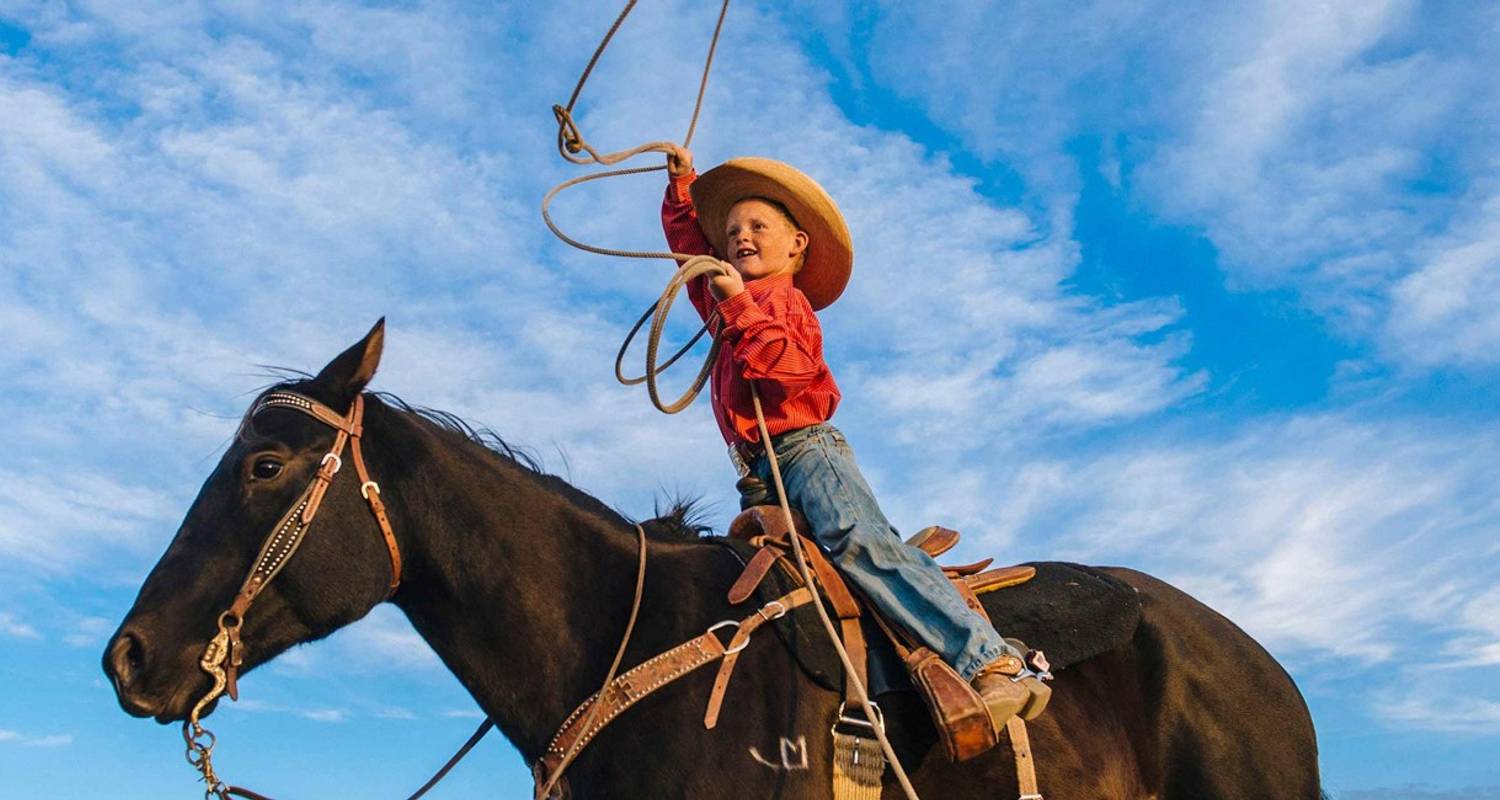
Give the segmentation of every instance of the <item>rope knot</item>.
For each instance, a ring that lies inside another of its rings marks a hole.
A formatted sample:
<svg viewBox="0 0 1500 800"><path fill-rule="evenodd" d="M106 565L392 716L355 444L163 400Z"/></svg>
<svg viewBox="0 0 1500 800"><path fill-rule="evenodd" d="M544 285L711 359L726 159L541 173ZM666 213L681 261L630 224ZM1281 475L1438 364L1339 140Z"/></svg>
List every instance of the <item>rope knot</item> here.
<svg viewBox="0 0 1500 800"><path fill-rule="evenodd" d="M554 104L553 113L559 125L559 137L560 143L569 153L576 154L582 152L583 148L582 138L573 119L569 110L558 104Z"/></svg>

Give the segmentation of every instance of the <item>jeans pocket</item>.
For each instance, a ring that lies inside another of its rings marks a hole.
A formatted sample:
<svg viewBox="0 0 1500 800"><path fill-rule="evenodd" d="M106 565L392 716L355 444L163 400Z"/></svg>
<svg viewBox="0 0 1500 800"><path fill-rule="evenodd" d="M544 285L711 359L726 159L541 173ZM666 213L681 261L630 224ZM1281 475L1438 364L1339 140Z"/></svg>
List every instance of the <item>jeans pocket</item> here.
<svg viewBox="0 0 1500 800"><path fill-rule="evenodd" d="M832 445L837 448L852 456L853 451L844 434L837 429L830 426L826 432Z"/></svg>

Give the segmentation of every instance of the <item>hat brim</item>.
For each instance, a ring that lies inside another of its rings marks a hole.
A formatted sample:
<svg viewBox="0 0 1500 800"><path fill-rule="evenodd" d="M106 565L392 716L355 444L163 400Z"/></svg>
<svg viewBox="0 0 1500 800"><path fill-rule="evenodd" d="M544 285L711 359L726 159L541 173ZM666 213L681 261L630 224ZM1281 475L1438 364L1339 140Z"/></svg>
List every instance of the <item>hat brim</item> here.
<svg viewBox="0 0 1500 800"><path fill-rule="evenodd" d="M852 240L845 219L828 193L812 178L784 162L758 157L735 158L702 174L690 187L700 226L708 240L721 255L726 253L726 222L731 208L742 199L764 196L785 206L809 239L804 265L794 277L794 284L803 291L814 309L822 309L835 301L845 288L852 272Z"/></svg>

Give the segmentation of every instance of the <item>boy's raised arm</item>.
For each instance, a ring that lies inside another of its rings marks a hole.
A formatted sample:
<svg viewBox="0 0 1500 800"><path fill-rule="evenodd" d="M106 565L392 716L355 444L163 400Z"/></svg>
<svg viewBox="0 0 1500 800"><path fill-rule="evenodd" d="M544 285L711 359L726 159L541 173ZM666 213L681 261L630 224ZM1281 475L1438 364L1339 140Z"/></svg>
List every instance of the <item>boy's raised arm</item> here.
<svg viewBox="0 0 1500 800"><path fill-rule="evenodd" d="M662 207L662 223L665 237L672 252L694 255L717 255L700 228L689 190L692 183L696 178L691 151L677 146L667 157L669 179ZM714 299L708 295L706 279L700 277L690 282L687 287L690 300L702 318L706 319L713 309Z"/></svg>

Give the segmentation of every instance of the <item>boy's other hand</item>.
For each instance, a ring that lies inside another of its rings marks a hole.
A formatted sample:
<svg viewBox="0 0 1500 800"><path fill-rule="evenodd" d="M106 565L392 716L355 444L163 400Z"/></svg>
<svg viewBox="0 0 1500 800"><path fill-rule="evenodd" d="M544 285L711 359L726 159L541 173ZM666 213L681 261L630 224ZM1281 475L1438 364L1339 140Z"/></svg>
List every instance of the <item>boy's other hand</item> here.
<svg viewBox="0 0 1500 800"><path fill-rule="evenodd" d="M739 273L731 268L727 274L714 274L709 281L711 291L716 299L723 300L739 294L745 290L743 279Z"/></svg>
<svg viewBox="0 0 1500 800"><path fill-rule="evenodd" d="M679 177L693 172L693 155L689 149L674 144L671 151L666 154L667 166L669 174L674 177Z"/></svg>

